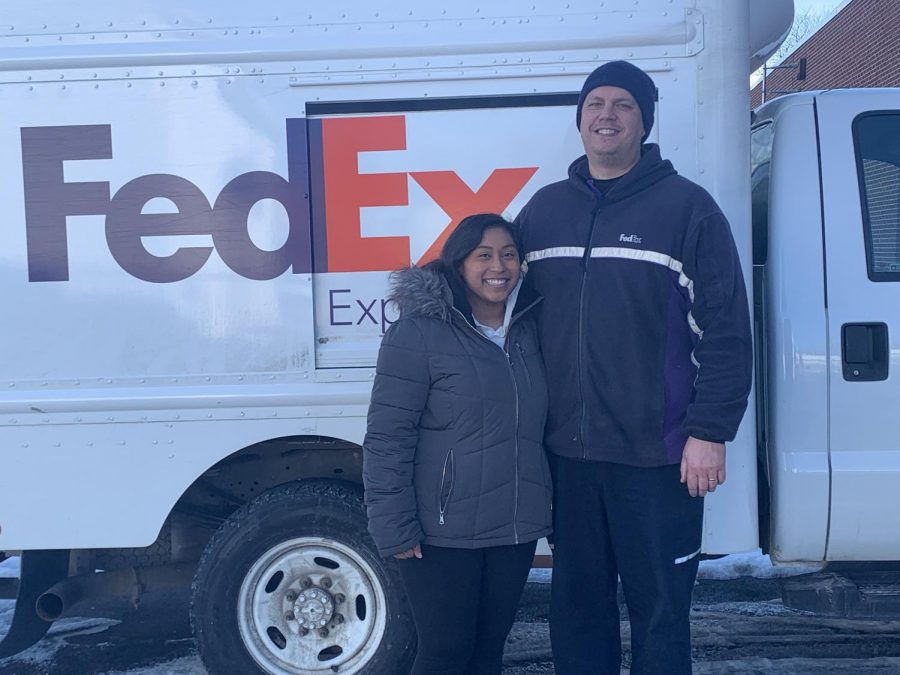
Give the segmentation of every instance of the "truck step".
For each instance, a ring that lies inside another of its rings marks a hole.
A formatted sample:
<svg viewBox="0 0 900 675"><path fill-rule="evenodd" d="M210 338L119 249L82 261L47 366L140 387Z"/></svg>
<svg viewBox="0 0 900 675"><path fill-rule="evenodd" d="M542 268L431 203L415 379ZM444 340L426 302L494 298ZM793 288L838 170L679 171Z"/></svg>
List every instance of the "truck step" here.
<svg viewBox="0 0 900 675"><path fill-rule="evenodd" d="M824 615L853 618L883 618L900 617L900 570L848 570L844 571L824 571L785 579L782 583L782 597L785 606Z"/></svg>

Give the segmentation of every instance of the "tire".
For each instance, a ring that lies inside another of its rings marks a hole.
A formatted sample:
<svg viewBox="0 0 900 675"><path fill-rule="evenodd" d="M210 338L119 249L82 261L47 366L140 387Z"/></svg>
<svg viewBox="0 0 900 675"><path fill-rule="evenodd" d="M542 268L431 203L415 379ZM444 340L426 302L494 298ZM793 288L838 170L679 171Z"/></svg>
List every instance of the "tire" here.
<svg viewBox="0 0 900 675"><path fill-rule="evenodd" d="M361 489L352 484L323 480L311 480L279 486L261 495L234 513L213 536L203 553L192 586L191 622L202 660L211 675L263 673L291 675L338 672L343 674L390 675L408 672L415 650L415 629L395 565L380 558L369 535Z"/></svg>
<svg viewBox="0 0 900 675"><path fill-rule="evenodd" d="M172 534L171 523L167 520L163 526L157 539L149 547L117 549L94 549L92 566L88 571L99 569L107 571L132 567L145 567L162 566L172 562Z"/></svg>

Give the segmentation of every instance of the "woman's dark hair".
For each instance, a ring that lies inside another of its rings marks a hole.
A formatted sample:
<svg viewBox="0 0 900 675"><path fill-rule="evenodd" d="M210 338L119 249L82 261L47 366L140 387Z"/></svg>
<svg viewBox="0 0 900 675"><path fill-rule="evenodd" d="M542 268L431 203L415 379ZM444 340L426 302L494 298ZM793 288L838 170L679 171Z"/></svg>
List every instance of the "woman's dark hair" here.
<svg viewBox="0 0 900 675"><path fill-rule="evenodd" d="M510 235L516 247L520 260L523 259L522 250L518 229L514 224L500 215L492 213L483 213L468 216L462 220L449 236L442 248L438 259L429 264L443 273L456 297L465 297L465 283L459 270L464 260L473 250L479 246L487 229L496 227L506 230Z"/></svg>

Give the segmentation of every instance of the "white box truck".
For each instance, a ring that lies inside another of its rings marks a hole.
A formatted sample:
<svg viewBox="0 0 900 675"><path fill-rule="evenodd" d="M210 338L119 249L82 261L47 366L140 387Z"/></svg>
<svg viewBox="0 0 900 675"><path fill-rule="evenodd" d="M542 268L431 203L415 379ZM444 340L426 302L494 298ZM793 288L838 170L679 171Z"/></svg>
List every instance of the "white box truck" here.
<svg viewBox="0 0 900 675"><path fill-rule="evenodd" d="M681 173L710 189L730 220L754 293L757 357L756 398L728 455L728 485L707 499L703 550L716 555L764 546L777 562L900 561L900 415L897 283L900 279L900 92L888 91L812 93L780 98L758 111L750 134L748 72L777 47L792 21L791 0L535 0L531 2L254 2L106 0L86 4L38 0L5 4L0 13L0 214L0 551L23 556L14 619L0 656L26 648L82 600L193 584L192 625L210 673L402 673L414 649L414 630L392 566L378 557L368 536L361 498L361 447L379 337L396 315L385 299L388 270L429 259L462 216L484 210L515 215L537 188L561 177L582 148L573 121L576 96L586 74L603 61L628 58L653 75L659 99L652 136ZM872 607L849 571L794 587L792 598L808 605L839 590L846 611Z"/></svg>

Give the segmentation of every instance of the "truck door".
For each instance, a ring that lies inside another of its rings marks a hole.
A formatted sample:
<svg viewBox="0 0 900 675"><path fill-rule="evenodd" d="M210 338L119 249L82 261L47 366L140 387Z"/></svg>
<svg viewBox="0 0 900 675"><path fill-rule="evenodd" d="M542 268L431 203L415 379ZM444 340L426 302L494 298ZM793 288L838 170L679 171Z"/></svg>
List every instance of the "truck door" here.
<svg viewBox="0 0 900 675"><path fill-rule="evenodd" d="M828 325L831 494L829 534L826 556L829 560L896 560L900 555L900 329L900 93L874 90L867 92L829 92L817 97L818 133L820 147Z"/></svg>

